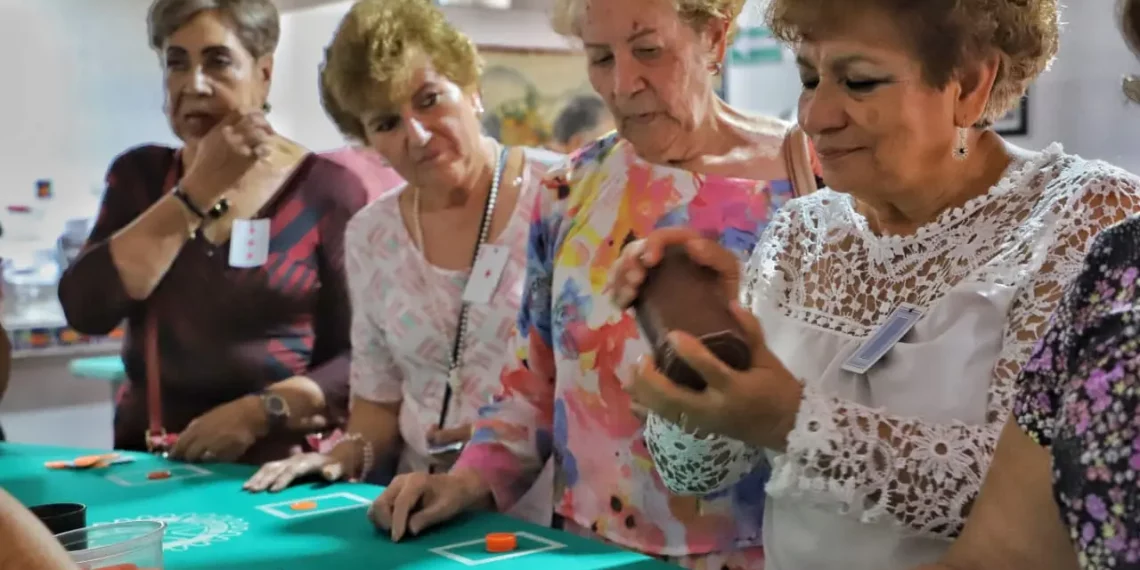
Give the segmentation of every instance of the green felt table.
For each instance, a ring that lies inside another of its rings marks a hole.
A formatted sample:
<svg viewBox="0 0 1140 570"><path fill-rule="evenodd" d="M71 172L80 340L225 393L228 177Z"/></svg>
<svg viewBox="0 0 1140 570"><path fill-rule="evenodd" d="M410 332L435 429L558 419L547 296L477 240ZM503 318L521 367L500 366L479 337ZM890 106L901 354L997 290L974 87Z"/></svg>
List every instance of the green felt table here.
<svg viewBox="0 0 1140 570"><path fill-rule="evenodd" d="M88 524L140 519L161 520L168 524L163 546L166 570L285 570L325 567L340 570L388 568L393 569L456 570L589 569L664 570L675 566L579 537L490 513L466 516L417 537L395 543L374 529L366 517L367 507L383 488L366 484L300 485L275 494L252 494L241 491L241 484L254 470L243 465L183 465L145 454L125 454L137 459L131 463L90 470L48 470L44 463L94 453L89 450L0 443L0 485L26 506L58 502L79 502L88 506ZM514 532L518 535L519 549L508 555L485 553L481 538L491 532ZM310 511L293 511L289 504L311 498L319 507ZM159 469L170 470L171 479L150 481L146 474Z"/></svg>

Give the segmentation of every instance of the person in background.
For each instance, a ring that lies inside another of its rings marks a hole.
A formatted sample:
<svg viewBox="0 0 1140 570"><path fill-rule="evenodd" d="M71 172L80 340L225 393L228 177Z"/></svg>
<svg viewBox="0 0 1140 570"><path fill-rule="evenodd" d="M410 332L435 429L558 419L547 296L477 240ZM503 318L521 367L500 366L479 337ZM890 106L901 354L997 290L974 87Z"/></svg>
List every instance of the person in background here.
<svg viewBox="0 0 1140 570"><path fill-rule="evenodd" d="M1140 217L1134 216L1098 235L1085 260L1082 271L1070 287L1019 379L1011 419L1002 431L995 456L963 532L940 563L923 570L1137 570L1140 564L1140 385ZM1140 58L1140 0L1118 1L1120 21L1129 47ZM1124 92L1133 102L1140 103L1137 78L1125 78Z"/></svg>
<svg viewBox="0 0 1140 570"><path fill-rule="evenodd" d="M0 488L0 570L75 570L76 566L60 543L42 523L27 509L6 491Z"/></svg>
<svg viewBox="0 0 1140 570"><path fill-rule="evenodd" d="M156 0L148 13L149 40L164 70L167 116L183 147L142 146L123 153L111 164L101 210L85 249L61 277L58 294L69 325L86 334L105 334L126 320L127 332L123 353L128 382L115 410L114 443L119 450L169 450L174 458L190 461L238 461L257 463L287 457L311 429L333 429L347 413L350 312L344 266L343 237L346 224L368 197L357 175L275 134L265 116L279 29L278 13L270 0Z"/></svg>
<svg viewBox="0 0 1140 570"><path fill-rule="evenodd" d="M397 172L389 165L370 147L349 146L331 151L320 153L321 157L341 165L358 176L367 191L369 202L386 195L403 186L404 182Z"/></svg>
<svg viewBox="0 0 1140 570"><path fill-rule="evenodd" d="M730 370L690 336L678 334L669 341L676 354L701 373L709 385L703 392L683 389L644 363L630 389L650 411L645 436L658 470L675 493L700 495L735 489L752 480L752 493L767 493L764 542L770 569L903 570L938 560L986 500L978 495L1013 402L1018 372L1035 367L1032 353L1068 285L1078 273L1092 237L1140 210L1140 179L1111 165L1066 154L1056 143L1043 151L1025 151L1002 139L991 126L1012 108L1057 51L1060 13L1055 0L896 3L885 0L838 4L827 0L772 0L766 22L775 35L794 46L803 86L797 119L816 145L828 189L788 203L769 227L742 278L736 255L698 236L663 230L627 252L616 273L617 304L627 306L666 243L687 243L698 258L721 272L730 295L739 294L738 318L751 346L752 366L746 371ZM1011 543L1031 517L1042 517L1042 510L1015 501L998 508L1010 517L983 530L999 552L1032 551L1033 568L1050 569L1061 533ZM1047 457L1010 470L1000 493L1039 484ZM1095 453L1110 440L1068 440L1064 453ZM1090 409L1099 421L1119 421L1113 410ZM1119 291L1112 285L1097 291L1111 297ZM1011 568L1002 558L985 568ZM756 475L772 470L766 486ZM1012 448L997 446L998 459Z"/></svg>
<svg viewBox="0 0 1140 570"><path fill-rule="evenodd" d="M509 335L521 302L526 263L526 237L536 196L547 168L561 157L542 150L504 147L480 132L478 81L482 64L473 42L447 22L441 11L427 0L365 0L354 4L340 25L328 49L321 76L322 100L327 112L345 136L369 144L408 183L366 207L350 223L347 234L348 272L353 304L352 409L345 438L326 453L312 453L265 465L245 486L251 491L280 490L302 475L319 472L329 479L362 477L374 462L399 454L398 472L445 471L469 436L479 410L497 393ZM510 513L541 524L551 523L551 479L545 476ZM499 259L498 264L481 264L492 276L472 272L475 251L485 260Z"/></svg>
<svg viewBox="0 0 1140 570"><path fill-rule="evenodd" d="M569 153L599 138L615 129L614 122L602 99L594 95L578 95L569 100L554 121L552 132L553 136L551 150L563 153Z"/></svg>
<svg viewBox="0 0 1140 570"><path fill-rule="evenodd" d="M771 118L744 114L717 98L714 88L743 0L561 0L555 5L556 29L583 42L589 79L615 118L618 132L586 145L547 177L531 221L525 291L498 398L479 415L473 437L449 473L416 473L397 477L372 507L373 520L397 540L474 508L511 509L552 456L556 468L555 507L564 530L700 569L755 568L763 564L759 522L764 500L760 475L726 492L694 499L672 495L655 472L643 439L641 422L623 389L637 360L651 351L632 317L616 309L603 289L609 269L625 243L662 226L688 226L717 239L745 258L775 211L798 193L815 190L810 155L802 136L789 133L790 125Z"/></svg>

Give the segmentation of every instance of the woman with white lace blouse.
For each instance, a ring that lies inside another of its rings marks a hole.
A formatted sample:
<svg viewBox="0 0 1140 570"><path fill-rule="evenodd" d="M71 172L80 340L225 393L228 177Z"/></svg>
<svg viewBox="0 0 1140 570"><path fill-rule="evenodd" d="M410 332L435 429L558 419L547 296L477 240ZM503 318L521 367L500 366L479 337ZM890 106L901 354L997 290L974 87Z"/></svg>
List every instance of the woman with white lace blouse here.
<svg viewBox="0 0 1140 570"><path fill-rule="evenodd" d="M674 493L707 495L740 482L768 461L772 469L763 524L768 570L899 570L937 560L960 529L981 484L1010 409L1014 381L1069 282L1080 271L1082 258L1094 235L1140 209L1140 180L1116 168L1063 153L1058 144L1034 153L1011 146L989 127L1012 107L1057 50L1058 7L1052 0L897 3L880 0L837 4L818 0L771 0L767 21L778 36L794 44L803 84L798 120L817 148L827 189L789 202L769 226L741 279L735 259L718 245L685 230L661 230L625 250L610 285L618 306L628 306L666 244L686 243L693 258L718 270L743 306L735 311L753 346L753 368L736 372L717 360L693 337L674 332L669 338L676 352L705 377L709 387L697 392L672 383L646 361L628 390L650 411L645 436L660 474ZM870 342L883 330L899 333L883 342Z"/></svg>

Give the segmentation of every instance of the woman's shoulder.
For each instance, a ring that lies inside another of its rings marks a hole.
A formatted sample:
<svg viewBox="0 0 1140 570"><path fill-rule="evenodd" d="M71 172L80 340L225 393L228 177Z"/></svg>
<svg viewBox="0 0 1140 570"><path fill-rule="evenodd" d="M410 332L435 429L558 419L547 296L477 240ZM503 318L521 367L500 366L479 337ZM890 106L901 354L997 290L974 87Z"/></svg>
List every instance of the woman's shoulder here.
<svg viewBox="0 0 1140 570"><path fill-rule="evenodd" d="M128 148L114 157L108 169L108 178L114 178L121 182L128 179L147 180L164 179L172 165L177 154L177 149L169 146L154 144L143 144Z"/></svg>
<svg viewBox="0 0 1140 570"><path fill-rule="evenodd" d="M359 209L348 222L346 230L346 238L349 243L368 238L378 230L388 230L401 227L403 223L399 208L399 199L408 185L404 183L386 192Z"/></svg>
<svg viewBox="0 0 1140 570"><path fill-rule="evenodd" d="M1046 196L1071 197L1081 198L1085 201L1092 199L1105 199L1109 202L1103 205L1111 207L1118 205L1132 209L1140 205L1140 179L1134 174L1122 168L1099 159L1086 159L1078 155L1065 153L1058 144L1054 144L1044 151L1048 158L1039 171L1040 184L1044 187Z"/></svg>
<svg viewBox="0 0 1140 570"><path fill-rule="evenodd" d="M149 143L134 146L126 149L114 157L111 162L112 171L117 167L127 167L135 165L159 165L168 166L174 158L177 152L176 148L165 145Z"/></svg>

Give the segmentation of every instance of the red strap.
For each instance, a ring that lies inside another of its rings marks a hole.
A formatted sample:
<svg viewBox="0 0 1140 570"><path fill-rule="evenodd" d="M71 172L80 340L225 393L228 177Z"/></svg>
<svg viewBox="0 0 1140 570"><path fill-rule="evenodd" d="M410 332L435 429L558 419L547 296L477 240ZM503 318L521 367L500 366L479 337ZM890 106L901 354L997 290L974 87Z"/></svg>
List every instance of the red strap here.
<svg viewBox="0 0 1140 570"><path fill-rule="evenodd" d="M147 445L168 443L164 429L161 398L161 370L158 337L158 311L155 291L152 292L145 309L145 365L146 369L148 422ZM163 182L162 197L172 191L178 179L181 150L176 152Z"/></svg>
<svg viewBox="0 0 1140 570"><path fill-rule="evenodd" d="M161 369L159 360L157 311L153 310L153 302L146 315L145 348L145 358L147 381L147 404L149 420L149 429L152 435L161 434L163 429L161 401Z"/></svg>

